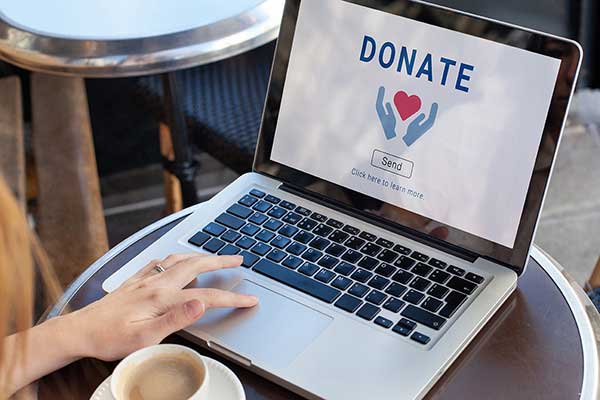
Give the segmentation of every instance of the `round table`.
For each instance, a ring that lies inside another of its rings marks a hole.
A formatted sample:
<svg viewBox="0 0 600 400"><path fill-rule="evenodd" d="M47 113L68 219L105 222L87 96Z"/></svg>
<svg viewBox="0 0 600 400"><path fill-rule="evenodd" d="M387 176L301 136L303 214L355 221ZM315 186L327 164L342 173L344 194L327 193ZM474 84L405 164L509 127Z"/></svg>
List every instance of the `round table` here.
<svg viewBox="0 0 600 400"><path fill-rule="evenodd" d="M554 260L538 248L534 247L525 273L519 278L517 290L478 335L427 395L427 399L559 399L599 399L599 360L600 316L584 292ZM202 208L200 204L163 219L135 234L114 248L85 271L67 290L62 298L49 312L46 318L51 318L65 312L83 307L103 296L102 282L113 273L180 222L191 212ZM57 398L57 390L66 387L78 392L80 398L87 398L116 365L93 360L82 360L40 380L40 400ZM267 399L293 399L298 397L285 389L175 335L166 339L167 342L183 343L225 363L238 375L243 384L248 400Z"/></svg>
<svg viewBox="0 0 600 400"><path fill-rule="evenodd" d="M194 179L197 166L192 155L190 142L180 105L179 92L173 71L219 61L260 46L276 38L284 6L284 0L126 0L109 0L80 2L69 0L56 0L49 2L26 0L0 0L0 59L28 70L75 77L111 78L163 73L167 121L171 131L174 160L164 164L180 181L184 206L191 206L198 202Z"/></svg>

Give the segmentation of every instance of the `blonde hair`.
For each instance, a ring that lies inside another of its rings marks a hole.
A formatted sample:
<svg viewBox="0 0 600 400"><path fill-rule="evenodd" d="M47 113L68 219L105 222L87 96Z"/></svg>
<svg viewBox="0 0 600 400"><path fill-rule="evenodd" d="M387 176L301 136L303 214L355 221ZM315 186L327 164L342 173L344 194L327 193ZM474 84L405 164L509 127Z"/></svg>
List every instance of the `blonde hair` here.
<svg viewBox="0 0 600 400"><path fill-rule="evenodd" d="M44 291L46 304L52 304L60 293L61 289L57 282L47 256L40 245L36 236L30 228L25 213L18 203L1 175L0 176L0 340L16 332L24 331L32 327L36 292ZM6 398L4 391L10 379L11 366L24 363L27 355L26 340L17 341L18 351L13 351L11 359L7 360L6 352L0 344L0 398ZM36 281L40 281L42 285L36 289Z"/></svg>

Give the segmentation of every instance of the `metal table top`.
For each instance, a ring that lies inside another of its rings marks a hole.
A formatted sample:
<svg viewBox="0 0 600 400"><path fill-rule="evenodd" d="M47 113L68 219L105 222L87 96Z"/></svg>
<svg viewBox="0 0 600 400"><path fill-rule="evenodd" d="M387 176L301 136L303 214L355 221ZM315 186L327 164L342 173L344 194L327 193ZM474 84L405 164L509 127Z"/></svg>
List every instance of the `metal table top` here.
<svg viewBox="0 0 600 400"><path fill-rule="evenodd" d="M224 59L262 45L276 38L283 10L284 0L127 0L106 0L95 2L84 2L73 0L58 0L47 2L32 0L0 0L0 58L10 63L26 69L54 74L88 77L125 77L159 73L192 67Z"/></svg>

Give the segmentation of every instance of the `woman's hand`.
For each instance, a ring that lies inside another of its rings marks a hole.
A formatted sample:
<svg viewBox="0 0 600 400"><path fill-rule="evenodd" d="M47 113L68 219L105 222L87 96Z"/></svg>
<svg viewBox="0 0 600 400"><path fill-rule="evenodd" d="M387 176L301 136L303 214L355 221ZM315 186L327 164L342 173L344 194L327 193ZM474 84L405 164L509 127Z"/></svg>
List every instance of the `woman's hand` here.
<svg viewBox="0 0 600 400"><path fill-rule="evenodd" d="M214 289L183 289L200 274L225 268L239 267L243 259L241 256L209 256L201 254L189 254L187 255L172 255L163 260L151 262L117 289L100 300L80 310L64 316L75 331L78 351L82 357L92 357L107 361L119 359L138 349L158 343L167 336L192 324L201 317L207 309L214 307L252 307L259 301L255 297ZM160 273L155 270L157 263L164 267L165 272Z"/></svg>

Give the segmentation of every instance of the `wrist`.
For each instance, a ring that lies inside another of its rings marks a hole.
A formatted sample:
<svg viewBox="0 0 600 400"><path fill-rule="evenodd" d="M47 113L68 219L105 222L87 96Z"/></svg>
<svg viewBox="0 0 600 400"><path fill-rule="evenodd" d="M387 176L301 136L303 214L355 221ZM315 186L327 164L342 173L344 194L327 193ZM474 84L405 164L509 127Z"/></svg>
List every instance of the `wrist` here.
<svg viewBox="0 0 600 400"><path fill-rule="evenodd" d="M63 353L70 362L83 358L90 357L94 357L89 348L88 342L85 340L87 336L84 331L84 325L80 320L80 315L77 311L48 320L48 324L52 324L51 328L59 346L63 349Z"/></svg>

